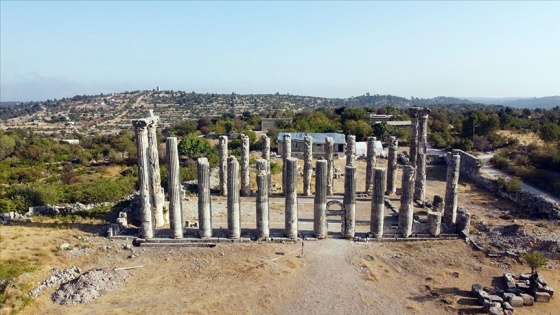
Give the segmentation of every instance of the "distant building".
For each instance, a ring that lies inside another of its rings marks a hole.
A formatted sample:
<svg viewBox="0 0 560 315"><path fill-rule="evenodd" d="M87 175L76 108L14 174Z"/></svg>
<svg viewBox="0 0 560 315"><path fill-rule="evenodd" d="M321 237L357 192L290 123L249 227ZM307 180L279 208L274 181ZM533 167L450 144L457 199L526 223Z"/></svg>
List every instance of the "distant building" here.
<svg viewBox="0 0 560 315"><path fill-rule="evenodd" d="M387 121L387 124L390 126L394 126L399 128L400 127L410 127L411 125L411 121Z"/></svg>
<svg viewBox="0 0 560 315"><path fill-rule="evenodd" d="M279 121L283 121L288 123L292 123L292 118L262 118L261 123L261 131L266 132L272 129L277 127L276 122Z"/></svg>
<svg viewBox="0 0 560 315"><path fill-rule="evenodd" d="M61 142L71 144L79 144L80 142L80 140L78 139L62 139Z"/></svg>
<svg viewBox="0 0 560 315"><path fill-rule="evenodd" d="M324 155L325 137L332 137L334 144L334 155L344 154L346 146L346 142L345 135L340 133L286 133L280 132L277 137L278 149L278 154L283 155L283 150L284 134L290 134L292 146L292 157L303 157L305 146L305 136L307 135L311 136L313 143L312 149L314 157L321 157Z"/></svg>
<svg viewBox="0 0 560 315"><path fill-rule="evenodd" d="M370 122L373 124L378 123L384 121L389 121L392 119L393 115L384 115L370 114Z"/></svg>
<svg viewBox="0 0 560 315"><path fill-rule="evenodd" d="M158 85L156 88L156 92L160 92L160 88Z"/></svg>

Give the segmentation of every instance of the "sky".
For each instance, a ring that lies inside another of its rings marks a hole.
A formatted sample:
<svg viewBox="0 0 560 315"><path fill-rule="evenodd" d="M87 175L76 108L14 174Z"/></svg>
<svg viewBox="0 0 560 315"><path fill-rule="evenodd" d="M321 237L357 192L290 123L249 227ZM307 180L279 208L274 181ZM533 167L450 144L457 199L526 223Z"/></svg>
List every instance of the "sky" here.
<svg viewBox="0 0 560 315"><path fill-rule="evenodd" d="M428 98L438 96L475 97L516 97L560 95L560 2L403 2L321 2L317 1L299 2L227 2L139 1L107 2L103 1L19 2L1 0L0 5L0 101L37 101L82 95L152 89L193 91L201 93L277 93L344 98L368 93Z"/></svg>

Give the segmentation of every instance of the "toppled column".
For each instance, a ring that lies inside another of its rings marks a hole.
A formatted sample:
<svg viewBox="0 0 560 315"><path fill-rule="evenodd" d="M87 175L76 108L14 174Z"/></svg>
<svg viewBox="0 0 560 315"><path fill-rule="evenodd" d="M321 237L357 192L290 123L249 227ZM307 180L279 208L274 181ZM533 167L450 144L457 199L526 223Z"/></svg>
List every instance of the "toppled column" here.
<svg viewBox="0 0 560 315"><path fill-rule="evenodd" d="M227 178L227 191L228 189L227 198L227 210L228 228L229 238L239 238L241 234L240 223L240 200L239 177L239 164L235 156L230 156L227 160L227 169L228 173Z"/></svg>
<svg viewBox="0 0 560 315"><path fill-rule="evenodd" d="M284 195L286 195L286 185L287 187L286 178L286 167L287 159L291 157L291 135L289 134L284 134L283 143L282 142L283 147L282 158L283 163L282 174L282 183L283 187L282 188Z"/></svg>
<svg viewBox="0 0 560 315"><path fill-rule="evenodd" d="M264 159L259 159L256 166L257 170L256 180L257 184L256 211L257 239L263 239L270 237L269 224L269 206L268 167L268 162Z"/></svg>
<svg viewBox="0 0 560 315"><path fill-rule="evenodd" d="M376 137L368 137L367 140L366 173L366 193L371 195L373 193L374 181L374 168L376 163L375 146Z"/></svg>
<svg viewBox="0 0 560 315"><path fill-rule="evenodd" d="M415 182L414 199L424 201L425 197L426 177L426 162L427 140L428 117L431 110L427 107L418 111L418 147L416 159L416 175Z"/></svg>
<svg viewBox="0 0 560 315"><path fill-rule="evenodd" d="M441 231L441 226L442 212L428 211L427 216L427 224L429 232L431 236L437 237L440 235Z"/></svg>
<svg viewBox="0 0 560 315"><path fill-rule="evenodd" d="M170 226L172 233L173 231L174 238L183 238L183 227L182 202L181 204L182 196L180 178L180 171L178 150L176 137L168 137L166 140L167 175L168 186L169 206Z"/></svg>
<svg viewBox="0 0 560 315"><path fill-rule="evenodd" d="M396 193L396 180L397 162L397 158L398 142L395 136L390 136L388 144L388 161L387 178L386 195L392 195Z"/></svg>
<svg viewBox="0 0 560 315"><path fill-rule="evenodd" d="M346 215L345 220L345 226L344 237L349 238L354 238L355 234L355 230L356 194L356 167L352 165L347 165L345 168L345 186L343 204Z"/></svg>
<svg viewBox="0 0 560 315"><path fill-rule="evenodd" d="M163 208L165 196L161 185L161 181L159 161L159 156L156 130L159 117L153 115L153 111L150 111L149 117L147 119L148 123L147 127L148 133L149 170L150 182L151 200L155 213L154 218L156 227L161 227L165 225L166 221L169 222L169 218L164 218Z"/></svg>
<svg viewBox="0 0 560 315"><path fill-rule="evenodd" d="M270 154L270 139L266 134L262 134L264 135L261 135L261 141L262 159L265 159L267 162L268 187L269 195L272 187L271 179L271 175Z"/></svg>
<svg viewBox="0 0 560 315"><path fill-rule="evenodd" d="M325 158L327 162L327 195L331 197L334 193L334 141L332 137L325 137Z"/></svg>
<svg viewBox="0 0 560 315"><path fill-rule="evenodd" d="M153 214L150 190L149 162L148 143L148 133L147 129L148 121L147 119L132 120L135 131L137 143L137 155L139 179L139 188L141 204L140 210L141 226L141 234L144 239L149 239L154 237Z"/></svg>
<svg viewBox="0 0 560 315"><path fill-rule="evenodd" d="M219 155L220 159L219 164L220 191L220 196L227 196L227 181L228 183L227 176L228 172L227 168L228 148L228 136L219 136Z"/></svg>
<svg viewBox="0 0 560 315"><path fill-rule="evenodd" d="M327 226L326 210L327 196L327 160L316 160L315 192L314 205L314 233L315 237L321 239L326 238L328 233Z"/></svg>
<svg viewBox="0 0 560 315"><path fill-rule="evenodd" d="M415 171L414 167L406 164L403 168L402 180L401 197L401 205L399 211L398 224L399 230L403 237L408 237L412 234L413 216L413 195L414 183Z"/></svg>
<svg viewBox="0 0 560 315"><path fill-rule="evenodd" d="M251 192L250 181L250 177L249 160L250 156L249 137L243 134L241 136L241 196L245 197L250 196Z"/></svg>
<svg viewBox="0 0 560 315"><path fill-rule="evenodd" d="M311 136L306 135L304 139L304 158L303 181L303 194L306 196L311 196L311 189L312 171L313 173L312 164L312 158L313 156L312 151L313 141Z"/></svg>
<svg viewBox="0 0 560 315"><path fill-rule="evenodd" d="M374 170L374 182L373 187L374 187L371 205L371 221L370 230L372 235L376 238L380 238L383 236L384 226L384 212L385 208L384 199L385 192L386 174L386 169L377 167Z"/></svg>
<svg viewBox="0 0 560 315"><path fill-rule="evenodd" d="M445 224L450 225L456 223L457 211L458 183L460 168L460 154L448 154L446 158L447 162L447 178L446 182L445 203L444 207L443 220Z"/></svg>
<svg viewBox="0 0 560 315"><path fill-rule="evenodd" d="M298 211L297 188L297 158L287 157L285 167L284 169L286 177L285 207L285 236L292 239L296 239L298 235Z"/></svg>
<svg viewBox="0 0 560 315"><path fill-rule="evenodd" d="M347 166L351 166L355 165L356 156L355 151L356 153L356 139L355 135L349 135L347 136L346 157L346 164Z"/></svg>
<svg viewBox="0 0 560 315"><path fill-rule="evenodd" d="M418 113L420 109L419 107L410 107L409 110L409 115L411 119L411 133L409 143L409 165L416 167L416 161L418 146L418 130L419 124L418 117Z"/></svg>
<svg viewBox="0 0 560 315"><path fill-rule="evenodd" d="M197 162L198 180L198 206L199 228L199 236L202 238L207 238L212 236L211 207L210 184L210 170L208 160L207 158L198 158Z"/></svg>

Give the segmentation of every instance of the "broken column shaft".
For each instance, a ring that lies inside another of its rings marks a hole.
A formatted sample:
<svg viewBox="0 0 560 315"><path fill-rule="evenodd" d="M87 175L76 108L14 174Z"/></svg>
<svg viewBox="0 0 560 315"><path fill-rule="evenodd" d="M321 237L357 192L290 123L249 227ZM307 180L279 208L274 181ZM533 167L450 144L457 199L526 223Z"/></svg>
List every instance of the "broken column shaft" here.
<svg viewBox="0 0 560 315"><path fill-rule="evenodd" d="M228 228L229 238L239 238L241 233L240 224L240 200L239 177L239 164L235 156L230 156L227 160L227 169L228 173L227 178L227 191L228 189L227 198L227 210Z"/></svg>
<svg viewBox="0 0 560 315"><path fill-rule="evenodd" d="M384 224L384 210L385 208L384 201L386 178L386 169L377 167L374 170L374 187L371 205L371 221L370 230L372 235L376 238L380 238L383 236Z"/></svg>
<svg viewBox="0 0 560 315"><path fill-rule="evenodd" d="M388 144L388 159L387 178L386 195L392 195L396 193L396 182L397 162L397 158L398 142L394 136L390 136Z"/></svg>
<svg viewBox="0 0 560 315"><path fill-rule="evenodd" d="M409 110L409 115L411 119L411 133L409 143L409 165L416 167L416 161L418 146L418 111L421 109L418 107L410 107Z"/></svg>
<svg viewBox="0 0 560 315"><path fill-rule="evenodd" d="M162 227L170 219L165 220L163 209L165 196L161 186L161 182L157 136L156 130L159 117L150 112L151 117L147 118L148 122L147 128L148 132L149 154L149 167L151 200L155 213L154 218L156 227Z"/></svg>
<svg viewBox="0 0 560 315"><path fill-rule="evenodd" d="M356 139L355 135L349 135L347 136L346 157L346 164L347 166L351 166L355 165L356 155Z"/></svg>
<svg viewBox="0 0 560 315"><path fill-rule="evenodd" d="M268 238L270 236L269 227L269 202L268 173L268 162L264 159L258 159L257 162L257 173L256 178L257 186L256 209L256 214L257 236L260 239Z"/></svg>
<svg viewBox="0 0 560 315"><path fill-rule="evenodd" d="M457 211L458 185L459 176L460 172L460 154L448 154L446 159L447 161L447 175L444 208L443 220L445 224L450 225L456 223Z"/></svg>
<svg viewBox="0 0 560 315"><path fill-rule="evenodd" d="M297 184L297 159L290 157L286 159L285 169L286 179L285 208L285 236L292 239L296 239L298 235L298 215Z"/></svg>
<svg viewBox="0 0 560 315"><path fill-rule="evenodd" d="M245 197L250 196L251 192L250 179L250 175L249 160L250 156L249 137L246 135L241 135L241 196Z"/></svg>
<svg viewBox="0 0 560 315"><path fill-rule="evenodd" d="M141 234L144 239L149 239L154 237L153 214L150 191L150 186L148 146L148 133L147 129L148 121L147 119L132 120L135 131L137 143L137 153L139 185L139 189L141 205L140 209L141 225Z"/></svg>
<svg viewBox="0 0 560 315"><path fill-rule="evenodd" d="M352 165L347 165L345 168L345 182L343 204L346 216L344 225L345 229L344 237L348 238L352 238L355 236L356 196L356 167Z"/></svg>
<svg viewBox="0 0 560 315"><path fill-rule="evenodd" d="M312 167L312 158L313 156L312 151L313 141L311 136L306 135L304 139L304 158L303 181L303 194L306 196L311 196L311 184L313 168Z"/></svg>
<svg viewBox="0 0 560 315"><path fill-rule="evenodd" d="M415 171L414 167L406 164L403 168L402 180L401 197L401 203L399 211L398 224L399 230L403 237L408 237L412 234L413 216L413 195L414 183Z"/></svg>
<svg viewBox="0 0 560 315"><path fill-rule="evenodd" d="M211 207L210 182L210 170L208 160L207 158L198 158L197 162L198 178L198 205L199 227L199 236L202 238L207 238L212 236Z"/></svg>
<svg viewBox="0 0 560 315"><path fill-rule="evenodd" d="M182 204L181 205L182 197L180 178L180 169L177 142L177 138L173 137L168 137L166 140L167 174L169 203L170 228L173 233L174 238L183 238L183 227Z"/></svg>
<svg viewBox="0 0 560 315"><path fill-rule="evenodd" d="M366 188L365 190L366 194L372 194L374 185L374 169L376 162L375 149L375 145L376 137L367 137L367 145L366 168Z"/></svg>
<svg viewBox="0 0 560 315"><path fill-rule="evenodd" d="M441 226L442 212L428 211L427 218L427 224L429 232L431 236L437 237L440 235L441 231Z"/></svg>
<svg viewBox="0 0 560 315"><path fill-rule="evenodd" d="M220 196L227 196L227 173L228 173L227 169L228 147L228 136L220 136L219 139L219 169L220 191Z"/></svg>
<svg viewBox="0 0 560 315"><path fill-rule="evenodd" d="M317 160L316 163L315 189L314 208L314 233L315 237L322 239L327 237L327 223L326 214L327 192L327 160Z"/></svg>
<svg viewBox="0 0 560 315"><path fill-rule="evenodd" d="M270 147L270 139L267 135L263 134L262 136L261 134L261 141L262 159L265 159L267 162L268 187L268 191L270 195L272 186L271 179L271 174Z"/></svg>
<svg viewBox="0 0 560 315"><path fill-rule="evenodd" d="M327 162L327 195L331 197L334 193L334 141L332 137L325 137L325 158Z"/></svg>
<svg viewBox="0 0 560 315"><path fill-rule="evenodd" d="M424 201L425 197L426 177L426 163L427 141L428 115L432 111L428 108L423 108L418 111L418 146L416 158L416 172L414 195L414 200L419 200Z"/></svg>
<svg viewBox="0 0 560 315"><path fill-rule="evenodd" d="M286 185L287 187L286 178L286 167L287 159L291 157L291 135L289 134L284 134L283 139L283 144L282 142L283 147L282 162L283 160L282 175L282 190L284 194L285 196L286 194Z"/></svg>

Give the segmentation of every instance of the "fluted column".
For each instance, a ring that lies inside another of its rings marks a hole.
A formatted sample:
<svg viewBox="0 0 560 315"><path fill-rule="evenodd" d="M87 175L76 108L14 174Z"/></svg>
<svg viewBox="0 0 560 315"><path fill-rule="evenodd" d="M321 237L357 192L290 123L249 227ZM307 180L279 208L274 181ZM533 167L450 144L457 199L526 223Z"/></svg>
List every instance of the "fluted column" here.
<svg viewBox="0 0 560 315"><path fill-rule="evenodd" d="M287 187L286 178L286 167L287 159L291 157L291 135L289 134L284 134L283 143L282 142L283 147L283 151L282 158L283 162L282 181L282 186L283 184L282 190L285 196L286 194L286 185Z"/></svg>
<svg viewBox="0 0 560 315"><path fill-rule="evenodd" d="M285 235L289 238L296 239L298 235L298 211L297 188L297 159L290 157L286 159L286 165L285 169L286 177L285 210Z"/></svg>
<svg viewBox="0 0 560 315"><path fill-rule="evenodd" d="M331 197L334 193L334 141L332 137L325 137L325 158L327 162L327 195Z"/></svg>
<svg viewBox="0 0 560 315"><path fill-rule="evenodd" d="M249 137L243 134L241 137L241 196L245 197L250 196L251 192L250 180L249 157L250 159Z"/></svg>
<svg viewBox="0 0 560 315"><path fill-rule="evenodd" d="M264 135L261 135L261 141L262 159L264 159L267 161L268 189L269 194L270 194L272 186L271 180L272 176L271 177L270 146L270 139L266 134L262 134Z"/></svg>
<svg viewBox="0 0 560 315"><path fill-rule="evenodd" d="M239 177L239 164L235 156L230 156L227 160L227 167L228 173L227 180L227 188L228 192L227 195L227 199L228 233L230 238L239 238L241 234L240 223L240 200Z"/></svg>
<svg viewBox="0 0 560 315"><path fill-rule="evenodd" d="M398 222L399 230L403 237L408 237L412 234L413 216L413 195L414 183L415 171L414 167L406 164L403 168L402 182L401 197L401 206L400 206Z"/></svg>
<svg viewBox="0 0 560 315"><path fill-rule="evenodd" d="M397 158L398 142L394 136L390 136L388 144L388 159L387 178L386 195L392 195L396 193L396 180L397 162Z"/></svg>
<svg viewBox="0 0 560 315"><path fill-rule="evenodd" d="M322 239L327 237L327 221L326 214L327 192L327 160L317 160L316 163L315 189L314 208L314 231L315 237Z"/></svg>
<svg viewBox="0 0 560 315"><path fill-rule="evenodd" d="M345 187L343 203L346 215L345 220L345 231L344 236L347 238L353 238L355 235L355 229L356 193L356 167L352 165L347 165L345 168Z"/></svg>
<svg viewBox="0 0 560 315"><path fill-rule="evenodd" d="M351 166L355 165L356 155L355 150L356 152L356 139L355 135L349 135L347 136L346 157L346 164L347 166Z"/></svg>
<svg viewBox="0 0 560 315"><path fill-rule="evenodd" d="M154 218L156 227L162 227L170 219L164 217L163 208L165 196L161 185L161 181L157 135L156 131L159 120L159 116L154 116L152 111L150 111L150 117L146 119L148 122L147 128L148 132L148 139L149 147L148 145L149 165L150 187L152 202L155 213Z"/></svg>
<svg viewBox="0 0 560 315"><path fill-rule="evenodd" d="M414 200L419 200L424 201L425 197L426 177L426 163L427 141L428 115L432 111L428 108L422 108L418 113L418 148L416 160L416 172L414 196Z"/></svg>
<svg viewBox="0 0 560 315"><path fill-rule="evenodd" d="M269 199L268 176L268 162L264 159L258 159L257 162L257 173L256 178L257 186L256 209L257 238L261 239L267 238L270 236L269 227Z"/></svg>
<svg viewBox="0 0 560 315"><path fill-rule="evenodd" d="M173 137L168 137L166 140L167 175L168 188L169 204L170 227L172 232L173 232L174 238L183 238L183 225L182 206L181 202L182 196L180 178L180 172L179 157L177 143L177 138Z"/></svg>
<svg viewBox="0 0 560 315"><path fill-rule="evenodd" d="M198 205L199 227L199 236L202 238L207 238L212 236L211 206L210 183L210 170L209 163L207 158L198 158L197 162L198 180Z"/></svg>
<svg viewBox="0 0 560 315"><path fill-rule="evenodd" d="M411 133L409 143L409 165L416 167L416 160L418 149L418 111L421 109L418 107L410 107L409 110L409 115L411 119Z"/></svg>
<svg viewBox="0 0 560 315"><path fill-rule="evenodd" d="M228 148L228 136L219 136L219 158L220 156L219 164L219 168L220 190L220 196L227 196L227 176L228 172L227 168Z"/></svg>
<svg viewBox="0 0 560 315"><path fill-rule="evenodd" d="M456 223L457 211L458 189L458 182L460 171L460 154L447 154L447 175L445 196L444 209L443 219L445 224L450 225Z"/></svg>
<svg viewBox="0 0 560 315"><path fill-rule="evenodd" d="M148 144L149 144L147 127L148 123L147 119L132 120L135 131L137 143L137 153L140 200L141 200L140 214L141 220L141 234L146 240L154 237L153 215L150 191L149 161Z"/></svg>
<svg viewBox="0 0 560 315"><path fill-rule="evenodd" d="M366 194L373 194L374 180L374 168L376 163L375 146L376 137L367 137L367 145L366 168Z"/></svg>
<svg viewBox="0 0 560 315"><path fill-rule="evenodd" d="M312 159L313 155L312 151L313 141L311 136L306 135L304 141L305 148L304 151L304 158L303 181L303 194L306 196L312 196L311 190L312 172L313 172L312 163Z"/></svg>
<svg viewBox="0 0 560 315"><path fill-rule="evenodd" d="M371 205L371 221L370 230L372 235L376 238L380 238L383 236L384 226L384 213L385 208L384 201L386 178L386 169L377 167L374 170L374 187Z"/></svg>

